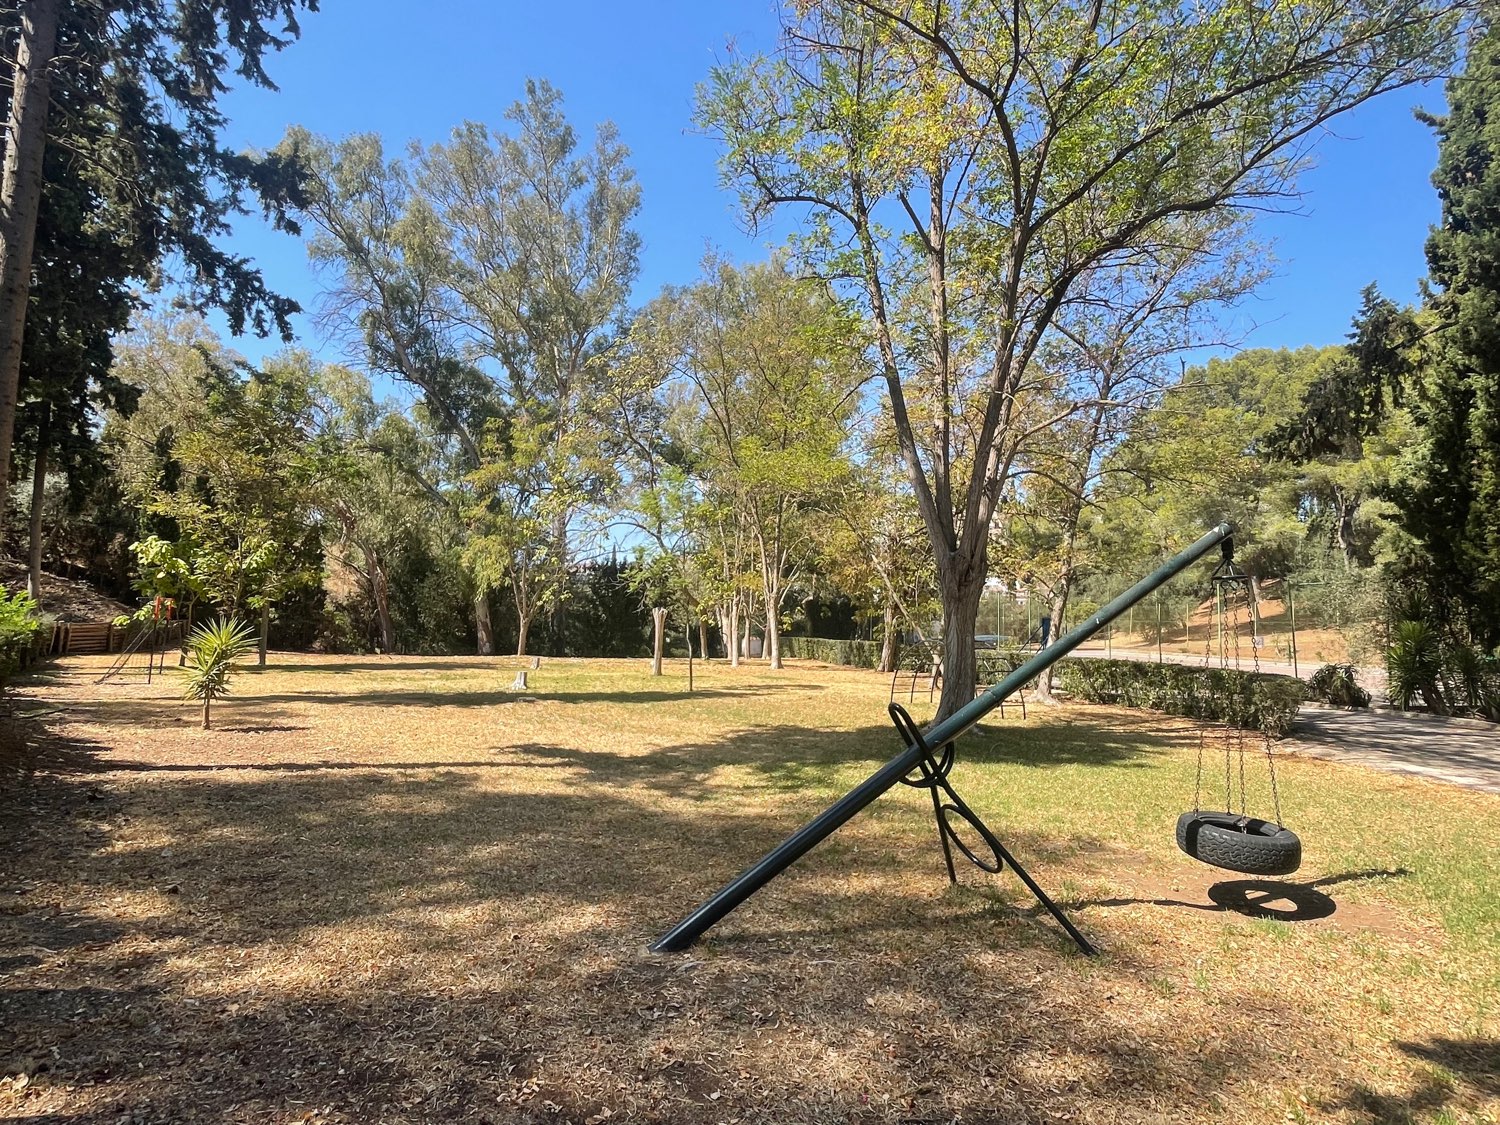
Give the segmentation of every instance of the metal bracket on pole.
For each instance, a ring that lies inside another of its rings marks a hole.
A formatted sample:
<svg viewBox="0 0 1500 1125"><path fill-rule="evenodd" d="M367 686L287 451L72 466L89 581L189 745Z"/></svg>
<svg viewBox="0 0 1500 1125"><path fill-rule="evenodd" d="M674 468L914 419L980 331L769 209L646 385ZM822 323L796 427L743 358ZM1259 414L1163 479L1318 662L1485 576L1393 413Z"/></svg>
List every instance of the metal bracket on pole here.
<svg viewBox="0 0 1500 1125"><path fill-rule="evenodd" d="M975 866L989 874L998 874L1008 865L1049 913L1058 921L1084 954L1091 955L1097 951L1020 864L976 813L959 797L948 779L954 760L954 743L944 745L940 758L935 755L912 718L898 702L888 705L891 718L908 748L919 747L924 754L918 765L919 777L902 777L902 784L928 791L931 797L938 834L951 885L957 883L953 854L954 845ZM971 849L957 833L951 821L956 815L976 831L995 857L992 864ZM948 800L939 798L939 789Z"/></svg>
<svg viewBox="0 0 1500 1125"><path fill-rule="evenodd" d="M951 877L953 873L950 840L985 870L992 869L978 860L953 832L936 791L941 787L953 811L978 831L1001 864L1007 862L1085 952L1093 952L1089 944L945 781L952 764L955 741L1013 693L1232 535L1232 528L1221 524L1025 662L952 715L921 733L905 711L891 713L906 744L902 752L710 897L650 947L653 952L677 952L685 949L762 887L884 793L916 771L932 784L915 783L931 791ZM931 747L942 748L936 757Z"/></svg>

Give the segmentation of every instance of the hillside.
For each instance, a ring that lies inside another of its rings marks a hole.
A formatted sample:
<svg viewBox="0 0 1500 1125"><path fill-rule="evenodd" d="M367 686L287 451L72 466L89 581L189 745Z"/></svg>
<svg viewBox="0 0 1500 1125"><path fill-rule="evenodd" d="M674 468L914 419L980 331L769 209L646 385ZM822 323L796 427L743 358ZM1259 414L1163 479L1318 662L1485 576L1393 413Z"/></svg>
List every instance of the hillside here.
<svg viewBox="0 0 1500 1125"><path fill-rule="evenodd" d="M41 608L44 613L57 616L58 620L80 622L104 622L131 613L133 609L99 592L83 580L63 578L44 572L41 579ZM26 567L8 559L0 563L0 583L7 591L26 588Z"/></svg>

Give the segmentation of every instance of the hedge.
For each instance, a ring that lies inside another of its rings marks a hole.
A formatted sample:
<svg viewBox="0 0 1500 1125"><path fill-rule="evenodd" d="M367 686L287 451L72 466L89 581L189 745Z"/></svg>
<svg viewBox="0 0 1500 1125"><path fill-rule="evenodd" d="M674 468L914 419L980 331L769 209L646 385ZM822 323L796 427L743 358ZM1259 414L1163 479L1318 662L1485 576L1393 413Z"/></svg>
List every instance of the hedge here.
<svg viewBox="0 0 1500 1125"><path fill-rule="evenodd" d="M839 640L812 637L782 636L780 640L781 654L786 657L810 659L832 664L872 669L879 667L882 643L855 639Z"/></svg>
<svg viewBox="0 0 1500 1125"><path fill-rule="evenodd" d="M1220 721L1280 738L1289 732L1306 691L1303 682L1294 677L1170 663L1101 659L1068 659L1058 664L1060 687L1073 696L1091 702L1145 708L1198 719Z"/></svg>

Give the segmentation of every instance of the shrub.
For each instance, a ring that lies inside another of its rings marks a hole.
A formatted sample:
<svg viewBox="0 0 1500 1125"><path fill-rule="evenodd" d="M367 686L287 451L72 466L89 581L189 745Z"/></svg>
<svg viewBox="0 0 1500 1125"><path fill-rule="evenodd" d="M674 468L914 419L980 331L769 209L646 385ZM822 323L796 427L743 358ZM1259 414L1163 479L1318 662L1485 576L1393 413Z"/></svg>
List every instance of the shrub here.
<svg viewBox="0 0 1500 1125"><path fill-rule="evenodd" d="M202 730L210 729L210 704L228 694L231 674L238 669L238 662L255 647L257 635L252 627L245 622L222 619L198 626L187 638L187 663L181 671L184 676L184 698L201 701L203 705Z"/></svg>
<svg viewBox="0 0 1500 1125"><path fill-rule="evenodd" d="M37 613L37 603L24 591L19 589L9 594L0 588L0 685L6 681L19 670L28 666L37 655L43 624Z"/></svg>
<svg viewBox="0 0 1500 1125"><path fill-rule="evenodd" d="M872 669L879 666L882 645L878 642L852 639L840 640L813 637L784 636L779 639L781 652L784 657L811 659L833 664Z"/></svg>
<svg viewBox="0 0 1500 1125"><path fill-rule="evenodd" d="M1358 684L1354 667L1349 664L1329 663L1320 668L1311 678L1308 684L1308 694L1310 698L1341 707L1352 708L1364 708L1369 706L1371 696Z"/></svg>
<svg viewBox="0 0 1500 1125"><path fill-rule="evenodd" d="M1091 702L1146 708L1203 720L1224 721L1243 728L1259 730L1274 738L1288 734L1306 692L1302 681L1288 676L1168 663L1098 659L1070 659L1057 665L1061 688L1072 696Z"/></svg>
<svg viewBox="0 0 1500 1125"><path fill-rule="evenodd" d="M1392 630L1390 644L1386 658L1389 696L1392 703L1401 710L1409 710L1419 693L1432 711L1442 712L1447 709L1437 685L1442 671L1442 658L1440 638L1437 630L1424 619L1407 619L1398 621Z"/></svg>
<svg viewBox="0 0 1500 1125"><path fill-rule="evenodd" d="M1500 653L1488 654L1474 645L1456 643L1445 647L1443 655L1443 667L1447 693L1456 709L1472 711L1491 721L1500 721Z"/></svg>

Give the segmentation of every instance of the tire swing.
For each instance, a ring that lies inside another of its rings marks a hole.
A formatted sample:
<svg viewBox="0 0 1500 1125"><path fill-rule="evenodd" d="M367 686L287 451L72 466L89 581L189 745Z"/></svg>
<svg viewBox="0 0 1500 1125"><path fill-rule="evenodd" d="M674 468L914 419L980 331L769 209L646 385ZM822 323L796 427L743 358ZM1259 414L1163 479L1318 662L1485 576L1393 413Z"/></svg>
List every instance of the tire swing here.
<svg viewBox="0 0 1500 1125"><path fill-rule="evenodd" d="M1275 819L1270 821L1248 815L1247 806L1245 728L1236 721L1244 716L1226 715L1223 738L1225 808L1223 812L1202 809L1207 720L1200 724L1193 810L1179 816L1176 827L1176 844L1187 856L1211 866L1252 875L1270 876L1290 874L1300 868L1302 847L1298 835L1282 825L1274 760L1268 735L1261 735L1266 758ZM1216 621L1220 638L1220 667L1227 667L1223 642L1227 603L1233 605L1228 614L1235 672L1240 670L1239 637L1240 602L1250 603L1250 577L1234 564L1232 539L1223 541L1223 559L1212 575ZM1251 612L1253 671L1259 672L1254 616ZM1203 668L1211 666L1212 630L1205 641ZM1238 813L1234 812L1234 763L1238 762Z"/></svg>

